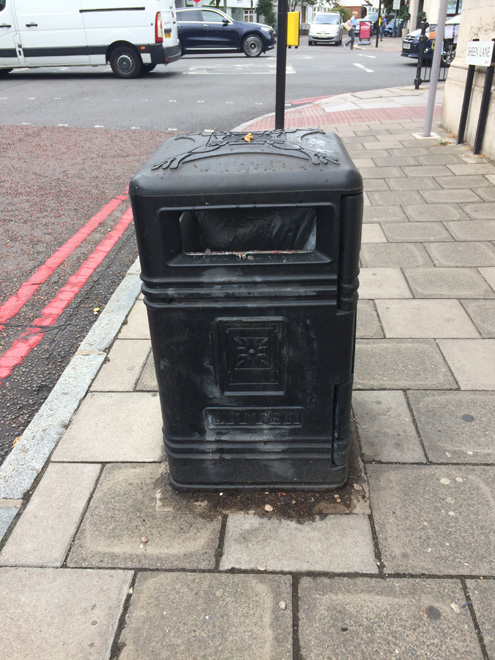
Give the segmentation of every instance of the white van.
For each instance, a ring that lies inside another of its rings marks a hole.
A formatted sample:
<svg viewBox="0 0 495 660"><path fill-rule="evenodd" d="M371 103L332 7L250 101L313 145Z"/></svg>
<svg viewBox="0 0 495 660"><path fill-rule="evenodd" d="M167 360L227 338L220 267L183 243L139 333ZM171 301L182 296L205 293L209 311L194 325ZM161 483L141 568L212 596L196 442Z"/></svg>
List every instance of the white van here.
<svg viewBox="0 0 495 660"><path fill-rule="evenodd" d="M167 64L180 58L180 49L175 15L174 0L0 0L0 75L4 75L16 67L103 65L109 63L115 75L121 78L134 78L155 68L156 64Z"/></svg>

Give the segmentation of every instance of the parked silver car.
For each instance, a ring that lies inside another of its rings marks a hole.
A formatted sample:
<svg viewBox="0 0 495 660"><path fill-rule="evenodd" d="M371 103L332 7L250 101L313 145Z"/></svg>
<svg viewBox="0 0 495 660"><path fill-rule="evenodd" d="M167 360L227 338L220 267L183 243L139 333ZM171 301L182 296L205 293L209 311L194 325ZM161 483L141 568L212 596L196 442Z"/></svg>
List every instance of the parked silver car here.
<svg viewBox="0 0 495 660"><path fill-rule="evenodd" d="M329 12L325 13L319 13L315 15L309 28L308 45L312 45L320 43L333 43L338 46L342 44L343 34L343 26L340 13L336 12Z"/></svg>

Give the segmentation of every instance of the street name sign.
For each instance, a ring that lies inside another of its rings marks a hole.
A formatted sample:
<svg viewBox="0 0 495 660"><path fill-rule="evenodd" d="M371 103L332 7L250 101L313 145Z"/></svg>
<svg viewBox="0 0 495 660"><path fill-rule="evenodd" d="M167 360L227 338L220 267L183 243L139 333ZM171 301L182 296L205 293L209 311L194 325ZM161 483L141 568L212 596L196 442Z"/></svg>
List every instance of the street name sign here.
<svg viewBox="0 0 495 660"><path fill-rule="evenodd" d="M466 63L469 65L490 66L492 62L492 57L494 45L493 41L484 42L478 41L468 42L466 56Z"/></svg>

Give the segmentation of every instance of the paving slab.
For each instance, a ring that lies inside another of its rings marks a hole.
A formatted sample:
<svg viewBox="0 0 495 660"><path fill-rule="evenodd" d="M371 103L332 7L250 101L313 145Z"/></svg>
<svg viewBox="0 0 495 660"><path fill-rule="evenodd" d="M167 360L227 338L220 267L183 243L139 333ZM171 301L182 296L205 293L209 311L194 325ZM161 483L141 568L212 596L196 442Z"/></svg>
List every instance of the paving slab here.
<svg viewBox="0 0 495 660"><path fill-rule="evenodd" d="M136 392L107 393L93 392L85 398L54 453L52 460L57 461L92 462L111 462L133 461L149 462L163 460L162 420L158 395L156 393Z"/></svg>
<svg viewBox="0 0 495 660"><path fill-rule="evenodd" d="M478 267L495 266L495 248L491 243L485 242L470 242L440 243L432 243L427 245L426 249L437 267Z"/></svg>
<svg viewBox="0 0 495 660"><path fill-rule="evenodd" d="M385 236L381 227L378 223L370 223L362 225L362 236L361 240L363 245L367 243L378 243L387 242Z"/></svg>
<svg viewBox="0 0 495 660"><path fill-rule="evenodd" d="M396 298L412 298L412 294L400 268L362 268L359 277L360 284L359 295L361 299Z"/></svg>
<svg viewBox="0 0 495 660"><path fill-rule="evenodd" d="M370 152L373 154L373 158L377 166L381 167L398 166L396 167L414 166L418 164L418 161L415 157L411 156L402 155L402 154L394 156L387 153L387 154L383 156L379 156L374 152Z"/></svg>
<svg viewBox="0 0 495 660"><path fill-rule="evenodd" d="M366 179L364 182L364 190L367 192L382 191L386 191L390 190L388 182L382 179ZM353 158L356 167L360 168L366 166L364 165L360 166ZM374 162L371 162L367 167L372 167Z"/></svg>
<svg viewBox="0 0 495 660"><path fill-rule="evenodd" d="M428 339L361 339L356 342L356 359L354 379L354 389L372 390L395 389L457 389L457 385L448 367L435 342Z"/></svg>
<svg viewBox="0 0 495 660"><path fill-rule="evenodd" d="M488 222L491 221L491 235L493 236L495 229L495 221L492 220L495 216L495 202L484 202L480 203L472 203L464 205L465 211L475 220L484 220L489 221L485 224L488 230ZM490 241L494 239L486 239Z"/></svg>
<svg viewBox="0 0 495 660"><path fill-rule="evenodd" d="M290 576L259 575L217 575L182 573L141 573L137 578L125 625L120 638L121 652L119 660L248 660L292 660L292 581Z"/></svg>
<svg viewBox="0 0 495 660"><path fill-rule="evenodd" d="M495 606L495 582L482 580L467 580L467 586L481 632L487 653L489 658L495 658L495 622L494 618Z"/></svg>
<svg viewBox="0 0 495 660"><path fill-rule="evenodd" d="M483 268L479 268L479 271L484 278L488 283L493 290L495 291L495 267L481 267Z"/></svg>
<svg viewBox="0 0 495 660"><path fill-rule="evenodd" d="M105 467L68 559L68 565L74 567L97 566L101 567L210 569L215 567L215 554L218 544L221 522L221 515L157 510L157 494L162 485L164 465L114 464Z"/></svg>
<svg viewBox="0 0 495 660"><path fill-rule="evenodd" d="M495 166L491 164L487 163L474 163L470 164L447 165L448 167L455 175L461 176L477 174L486 175L491 175L495 174Z"/></svg>
<svg viewBox="0 0 495 660"><path fill-rule="evenodd" d="M364 180L365 179L383 179L387 181L392 178L401 177L405 176L403 172L400 167L376 167L364 168L360 172Z"/></svg>
<svg viewBox="0 0 495 660"><path fill-rule="evenodd" d="M451 171L449 170L447 166L441 166L443 165L436 166L430 165L432 166L418 165L420 166L408 167L403 168L404 176L411 177L431 177L446 176L451 175ZM406 146L414 146L414 142L412 142Z"/></svg>
<svg viewBox="0 0 495 660"><path fill-rule="evenodd" d="M359 338L383 338L384 334L381 326L379 320L375 305L372 300L364 300L360 299L358 303L356 336Z"/></svg>
<svg viewBox="0 0 495 660"><path fill-rule="evenodd" d="M407 191L412 190L417 191L439 189L439 185L432 178L420 177L415 177L413 178L402 178L392 179L388 182L391 190L396 191Z"/></svg>
<svg viewBox="0 0 495 660"><path fill-rule="evenodd" d="M435 177L435 179L442 188L454 189L459 187L464 188L474 188L489 187L493 185L486 176L480 175L475 175L454 176L454 175L443 177Z"/></svg>
<svg viewBox="0 0 495 660"><path fill-rule="evenodd" d="M363 266L379 268L382 267L395 267L399 268L403 267L431 266L432 262L423 245L419 244L407 243L403 244L382 242L377 244L368 245L362 244L360 255ZM371 225L363 225L366 227Z"/></svg>
<svg viewBox="0 0 495 660"><path fill-rule="evenodd" d="M458 241L495 241L495 222L491 219L495 217L495 210L493 210L486 220L476 220L458 221L446 222L445 224L452 236ZM469 213L468 205L464 205L464 209Z"/></svg>
<svg viewBox="0 0 495 660"><path fill-rule="evenodd" d="M457 203L464 204L468 202L479 202L480 198L470 189L456 188L458 189L444 190L428 190L422 191L422 195L428 203Z"/></svg>
<svg viewBox="0 0 495 660"><path fill-rule="evenodd" d="M454 221L467 219L466 215L458 204L451 203L445 204L426 204L422 203L414 205L406 205L404 208L406 214L410 221L415 222L442 222L448 220ZM407 181L415 181L415 179L407 179Z"/></svg>
<svg viewBox="0 0 495 660"><path fill-rule="evenodd" d="M401 222L383 224L382 228L389 242L412 242L416 243L421 242L450 241L454 240L441 222L413 222L407 223Z"/></svg>
<svg viewBox="0 0 495 660"><path fill-rule="evenodd" d="M449 165L462 164L462 160L459 154L451 153L445 153L441 154L437 153L431 153L424 156L419 157L418 160L422 165Z"/></svg>
<svg viewBox="0 0 495 660"><path fill-rule="evenodd" d="M70 465L50 464L0 554L0 565L36 566L45 567L60 567L64 561L102 467L94 464L74 464Z"/></svg>
<svg viewBox="0 0 495 660"><path fill-rule="evenodd" d="M466 600L459 580L432 580L408 578L400 579L304 577L299 584L299 634L301 653L305 660L356 659L372 658L377 660L402 659L457 660L462 657L479 660L483 657L468 608L455 612L451 606L452 602L460 607Z"/></svg>
<svg viewBox="0 0 495 660"><path fill-rule="evenodd" d="M468 300L463 301L463 305L473 321L481 335L484 337L491 338L495 337L495 301L491 300L484 300L480 301L476 300Z"/></svg>
<svg viewBox="0 0 495 660"><path fill-rule="evenodd" d="M462 306L457 300L445 300L377 300L376 304L378 312L386 337L395 338L479 338L479 333Z"/></svg>
<svg viewBox="0 0 495 660"><path fill-rule="evenodd" d="M371 203L375 206L387 206L385 207L393 206L421 204L424 200L416 190L394 190L396 191L376 192L369 193Z"/></svg>
<svg viewBox="0 0 495 660"><path fill-rule="evenodd" d="M407 221L407 218L404 212L400 206L370 206L364 208L363 217L363 223L374 223L378 222L383 223L397 223Z"/></svg>
<svg viewBox="0 0 495 660"><path fill-rule="evenodd" d="M406 466L373 464L367 466L370 488L372 509L379 547L386 572L424 575L493 575L495 568L495 469L490 466L436 465L410 465Z"/></svg>
<svg viewBox="0 0 495 660"><path fill-rule="evenodd" d="M364 461L399 462L425 462L426 458L413 422L405 397L402 392L388 391L354 391L352 401L352 406L358 429L363 457Z"/></svg>
<svg viewBox="0 0 495 660"><path fill-rule="evenodd" d="M346 573L376 573L378 569L375 560L370 524L367 515L357 514L343 516L333 515L300 521L278 519L274 517L267 518L243 513L235 513L228 516L223 553L220 566L221 570L238 569L280 571L320 571Z"/></svg>
<svg viewBox="0 0 495 660"><path fill-rule="evenodd" d="M155 369L153 357L153 353L150 353L147 359L144 367L140 377L135 387L136 391L158 391L158 386Z"/></svg>
<svg viewBox="0 0 495 660"><path fill-rule="evenodd" d="M477 270L472 268L437 268L423 268L419 269L409 268L404 268L404 274L416 298L494 298L494 292L486 283Z"/></svg>
<svg viewBox="0 0 495 660"><path fill-rule="evenodd" d="M438 343L462 390L495 390L495 339L441 339Z"/></svg>
<svg viewBox="0 0 495 660"><path fill-rule="evenodd" d="M42 569L37 568L1 568L0 579L2 596L0 600L0 616L2 623L2 634L0 638L0 657L11 660L65 660L69 659L105 660L109 658L121 611L131 583L132 573L125 571Z"/></svg>
<svg viewBox="0 0 495 660"><path fill-rule="evenodd" d="M91 391L132 391L142 371L150 350L150 344L149 340L142 339L136 340L116 340L97 376L91 387Z"/></svg>
<svg viewBox="0 0 495 660"><path fill-rule="evenodd" d="M118 336L119 339L150 339L147 311L143 301L141 300L137 300L130 312Z"/></svg>
<svg viewBox="0 0 495 660"><path fill-rule="evenodd" d="M483 200L492 202L495 201L495 185L490 187L474 188L474 192L482 198Z"/></svg>
<svg viewBox="0 0 495 660"><path fill-rule="evenodd" d="M480 392L460 391L452 392L412 391L407 394L429 460L438 463L495 463L495 447L493 441L493 430L495 426L495 396L493 392Z"/></svg>

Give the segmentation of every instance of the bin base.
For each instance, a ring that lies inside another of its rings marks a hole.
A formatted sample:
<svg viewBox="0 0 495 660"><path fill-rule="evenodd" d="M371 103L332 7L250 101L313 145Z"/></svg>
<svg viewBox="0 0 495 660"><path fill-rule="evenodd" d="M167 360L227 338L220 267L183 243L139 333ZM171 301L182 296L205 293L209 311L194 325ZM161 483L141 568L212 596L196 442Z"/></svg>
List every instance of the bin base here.
<svg viewBox="0 0 495 660"><path fill-rule="evenodd" d="M235 489L239 490L256 489L309 490L328 490L340 487L346 483L348 475L348 464L336 466L328 456L307 458L285 458L267 459L261 455L249 458L233 457L207 459L203 458L178 458L168 454L171 485L180 490L222 490Z"/></svg>

